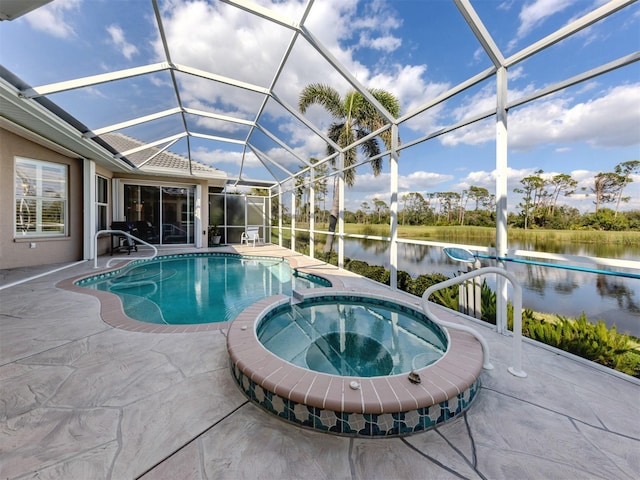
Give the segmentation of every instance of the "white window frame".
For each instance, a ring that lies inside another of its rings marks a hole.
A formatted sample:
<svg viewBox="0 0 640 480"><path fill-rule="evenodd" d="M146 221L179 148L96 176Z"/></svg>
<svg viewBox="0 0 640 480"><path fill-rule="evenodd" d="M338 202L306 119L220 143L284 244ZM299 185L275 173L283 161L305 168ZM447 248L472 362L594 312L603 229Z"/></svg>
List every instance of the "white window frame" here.
<svg viewBox="0 0 640 480"><path fill-rule="evenodd" d="M109 179L100 175L95 175L95 190L96 188L95 201L96 223L95 230L96 232L104 229L108 229L110 224L109 217ZM100 221L102 216L105 220L105 224L101 226ZM104 182L104 187L102 190L99 186L100 182ZM101 191L104 195L104 198L100 198ZM99 215L102 210L103 216Z"/></svg>
<svg viewBox="0 0 640 480"><path fill-rule="evenodd" d="M68 165L64 164L15 156L14 169L14 214L13 218L14 228L14 234L15 238L26 237L63 237L68 236L69 222L68 202L69 172ZM44 205L53 199L62 204L60 223L62 231L48 231L43 219ZM46 177L42 174L45 168L57 170L62 178L59 190L60 197L47 196L44 191L46 187ZM24 178L18 174L21 165L28 166L36 169L34 178ZM28 227L33 224L33 230L27 230L24 226ZM36 203L30 207L29 203Z"/></svg>

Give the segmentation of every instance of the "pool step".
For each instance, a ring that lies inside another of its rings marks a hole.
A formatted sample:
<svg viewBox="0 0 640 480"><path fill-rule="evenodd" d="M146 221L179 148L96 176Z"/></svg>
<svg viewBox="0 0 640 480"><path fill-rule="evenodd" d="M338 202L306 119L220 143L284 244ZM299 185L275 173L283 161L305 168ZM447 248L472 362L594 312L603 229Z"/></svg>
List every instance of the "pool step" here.
<svg viewBox="0 0 640 480"><path fill-rule="evenodd" d="M300 303L304 300L304 296L299 292L296 290L292 290L292 294L290 302L291 305L295 305Z"/></svg>

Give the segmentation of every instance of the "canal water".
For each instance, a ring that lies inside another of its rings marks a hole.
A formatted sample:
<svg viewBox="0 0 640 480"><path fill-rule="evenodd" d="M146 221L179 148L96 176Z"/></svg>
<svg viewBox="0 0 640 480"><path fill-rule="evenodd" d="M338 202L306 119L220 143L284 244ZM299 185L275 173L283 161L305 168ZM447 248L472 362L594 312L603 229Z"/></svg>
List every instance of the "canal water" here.
<svg viewBox="0 0 640 480"><path fill-rule="evenodd" d="M540 312L555 314L574 318L585 312L589 321L604 320L608 326L616 325L618 331L640 337L640 279L563 269L543 266L506 262L506 269L516 276L523 290L523 307ZM440 247L398 243L398 269L405 271L414 278L422 274L440 273L452 278L461 269L466 271L466 265L451 260ZM389 243L384 241L353 239L345 239L345 257L364 261L372 265L379 265L389 268ZM614 252L603 251L601 246L558 245L549 253L590 256L603 258L640 259L639 253L628 249ZM513 242L508 246L513 249L527 249L532 250L531 246L521 245ZM491 260L481 259L482 267L494 265ZM486 279L494 289L495 274Z"/></svg>

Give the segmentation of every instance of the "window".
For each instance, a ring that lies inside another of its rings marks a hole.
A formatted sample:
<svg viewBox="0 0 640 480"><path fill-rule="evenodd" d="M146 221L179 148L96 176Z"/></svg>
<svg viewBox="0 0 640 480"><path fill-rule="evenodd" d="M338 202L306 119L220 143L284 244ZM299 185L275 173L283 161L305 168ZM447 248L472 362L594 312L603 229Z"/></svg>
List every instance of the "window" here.
<svg viewBox="0 0 640 480"><path fill-rule="evenodd" d="M108 180L105 178L100 176L96 176L96 231L108 229Z"/></svg>
<svg viewBox="0 0 640 480"><path fill-rule="evenodd" d="M22 158L16 158L15 165L15 236L61 236L67 234L67 195L68 173L66 165Z"/></svg>

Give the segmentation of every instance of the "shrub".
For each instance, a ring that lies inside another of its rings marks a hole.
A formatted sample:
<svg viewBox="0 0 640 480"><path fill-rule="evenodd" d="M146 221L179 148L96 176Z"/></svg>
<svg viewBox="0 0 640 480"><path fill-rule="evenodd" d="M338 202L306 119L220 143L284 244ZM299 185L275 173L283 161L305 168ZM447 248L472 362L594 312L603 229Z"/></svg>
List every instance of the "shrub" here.
<svg viewBox="0 0 640 480"><path fill-rule="evenodd" d="M618 333L615 326L608 328L603 320L598 320L595 324L588 321L587 316L583 313L577 318L572 320L559 315L556 322L538 321L528 321L524 333L529 337L614 369L622 371L630 375L639 376L640 353L632 348L629 336Z"/></svg>
<svg viewBox="0 0 640 480"><path fill-rule="evenodd" d="M409 287L408 292L414 295L421 297L426 289L436 284L444 281L449 278L441 274L436 273L434 274L424 274L419 276L413 280Z"/></svg>
<svg viewBox="0 0 640 480"><path fill-rule="evenodd" d="M390 272L381 266L369 266L366 272L366 277L376 281L383 284L388 285L390 284Z"/></svg>
<svg viewBox="0 0 640 480"><path fill-rule="evenodd" d="M404 271L397 271L397 286L400 290L408 292L412 285L413 281L412 277L408 273Z"/></svg>
<svg viewBox="0 0 640 480"><path fill-rule="evenodd" d="M348 262L345 262L345 269L362 276L367 276L366 274L369 267L369 264L363 261L357 260L352 260Z"/></svg>

